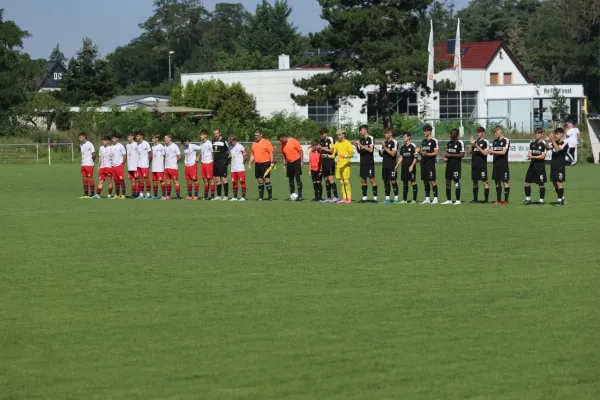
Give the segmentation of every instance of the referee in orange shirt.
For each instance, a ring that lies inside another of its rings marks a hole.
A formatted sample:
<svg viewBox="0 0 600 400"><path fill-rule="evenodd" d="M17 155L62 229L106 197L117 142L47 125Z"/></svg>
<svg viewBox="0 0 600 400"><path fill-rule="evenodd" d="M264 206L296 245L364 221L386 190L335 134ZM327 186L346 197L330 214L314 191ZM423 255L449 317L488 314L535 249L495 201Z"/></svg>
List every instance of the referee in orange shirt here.
<svg viewBox="0 0 600 400"><path fill-rule="evenodd" d="M302 183L301 179L303 163L303 151L299 142L294 138L289 137L285 134L279 134L277 137L281 144L281 149L283 156L283 167L288 178L290 194L295 193L295 182L297 186L298 192L297 191L298 196L297 201L302 201Z"/></svg>
<svg viewBox="0 0 600 400"><path fill-rule="evenodd" d="M255 130L255 139L251 149L251 156L248 163L248 170L251 171L253 161L255 164L255 176L258 181L259 201L262 201L264 197L264 190L267 189L268 195L267 201L272 201L272 186L270 177L270 173L274 165L274 149L270 140L264 139L261 130Z"/></svg>

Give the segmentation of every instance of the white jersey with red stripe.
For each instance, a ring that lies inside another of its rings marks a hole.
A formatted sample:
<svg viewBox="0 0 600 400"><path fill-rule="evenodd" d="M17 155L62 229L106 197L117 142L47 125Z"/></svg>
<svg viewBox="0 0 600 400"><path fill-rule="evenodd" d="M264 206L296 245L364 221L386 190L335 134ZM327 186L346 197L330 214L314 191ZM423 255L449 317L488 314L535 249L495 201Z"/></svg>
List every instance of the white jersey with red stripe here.
<svg viewBox="0 0 600 400"><path fill-rule="evenodd" d="M111 146L112 154L112 166L115 167L119 166L124 163L123 162L123 156L126 155L126 151L124 146L120 143L118 143Z"/></svg>
<svg viewBox="0 0 600 400"><path fill-rule="evenodd" d="M126 144L127 156L128 171L137 171L138 165L138 153L137 148L138 144L135 142L130 143Z"/></svg>
<svg viewBox="0 0 600 400"><path fill-rule="evenodd" d="M202 150L201 146L199 146L195 144L190 143L187 147L185 145L184 148L184 162L186 166L192 166L196 164L196 152Z"/></svg>
<svg viewBox="0 0 600 400"><path fill-rule="evenodd" d="M208 164L213 163L214 160L212 143L210 141L206 140L200 145L201 151L201 163L204 164Z"/></svg>
<svg viewBox="0 0 600 400"><path fill-rule="evenodd" d="M140 143L139 142L137 147L138 157L138 168L149 168L149 164L150 162L149 158L148 153L152 151L150 146L148 142L144 140Z"/></svg>
<svg viewBox="0 0 600 400"><path fill-rule="evenodd" d="M111 168L112 166L112 161L111 159L112 155L112 151L111 146L101 146L99 149L99 168Z"/></svg>
<svg viewBox="0 0 600 400"><path fill-rule="evenodd" d="M161 144L157 144L152 147L152 172L164 172L165 166L165 147Z"/></svg>
<svg viewBox="0 0 600 400"><path fill-rule="evenodd" d="M165 151L165 169L178 169L178 162L177 157L181 155L180 149L176 144L172 143L164 147Z"/></svg>
<svg viewBox="0 0 600 400"><path fill-rule="evenodd" d="M88 141L80 144L80 149L82 157L82 161L81 165L84 166L94 166L93 154L95 153L95 149L93 144Z"/></svg>
<svg viewBox="0 0 600 400"><path fill-rule="evenodd" d="M237 142L234 146L229 146L229 150L231 157L231 172L244 172L245 170L244 161L244 157L246 153L244 146Z"/></svg>

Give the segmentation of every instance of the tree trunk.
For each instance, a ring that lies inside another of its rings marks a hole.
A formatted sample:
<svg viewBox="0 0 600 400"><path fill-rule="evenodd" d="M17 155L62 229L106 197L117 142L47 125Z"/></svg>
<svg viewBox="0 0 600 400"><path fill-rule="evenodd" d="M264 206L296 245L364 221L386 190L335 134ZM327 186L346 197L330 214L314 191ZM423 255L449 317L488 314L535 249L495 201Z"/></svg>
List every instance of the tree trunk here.
<svg viewBox="0 0 600 400"><path fill-rule="evenodd" d="M378 108L380 108L382 112L384 128L392 128L391 113L391 108L389 99L388 86L387 84L379 84L378 101Z"/></svg>

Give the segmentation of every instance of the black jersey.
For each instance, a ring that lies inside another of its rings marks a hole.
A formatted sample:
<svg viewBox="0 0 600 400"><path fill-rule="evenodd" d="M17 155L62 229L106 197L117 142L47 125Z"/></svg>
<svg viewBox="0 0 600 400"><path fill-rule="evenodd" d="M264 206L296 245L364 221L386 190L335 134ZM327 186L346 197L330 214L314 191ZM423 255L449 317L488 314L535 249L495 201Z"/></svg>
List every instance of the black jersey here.
<svg viewBox="0 0 600 400"><path fill-rule="evenodd" d="M212 143L215 162L223 162L227 160L228 156L229 147L227 142L222 136L218 139L213 137Z"/></svg>
<svg viewBox="0 0 600 400"><path fill-rule="evenodd" d="M319 144L322 148L327 149L332 149L335 143L333 138L329 137L319 139ZM323 158L323 163L334 162L334 160L330 158ZM328 154L330 153L323 152L323 154Z"/></svg>
<svg viewBox="0 0 600 400"><path fill-rule="evenodd" d="M447 144L446 152L452 155L459 154L464 152L464 144L462 140L458 140L452 141L451 139ZM448 166L455 166L461 164L462 159L457 157L449 157L447 163Z"/></svg>
<svg viewBox="0 0 600 400"><path fill-rule="evenodd" d="M565 166L566 162L566 156L568 152L569 147L567 143L561 140L556 142L557 145L563 149L557 151L553 146L552 153L551 168L560 168Z"/></svg>
<svg viewBox="0 0 600 400"><path fill-rule="evenodd" d="M485 167L487 164L487 154L483 153L480 149L473 145L472 162L472 167ZM481 149L485 151L489 148L489 141L485 139L477 140L477 143Z"/></svg>
<svg viewBox="0 0 600 400"><path fill-rule="evenodd" d="M429 139L423 139L421 146L421 150L428 153L433 153L437 148L438 150L438 143L436 139L435 138L431 138ZM436 159L436 156L422 156L421 159L421 163L422 165L435 163Z"/></svg>
<svg viewBox="0 0 600 400"><path fill-rule="evenodd" d="M510 146L510 140L507 138L499 139L497 138L493 141L492 148L493 151L501 151L507 149L506 153L504 155L500 155L494 154L493 159L494 164L503 165L508 165Z"/></svg>
<svg viewBox="0 0 600 400"><path fill-rule="evenodd" d="M389 155L388 152L382 149L382 166L385 168L394 168L396 164L397 153L393 156ZM384 145L387 150L390 151L398 150L398 144L395 139L391 139L384 142Z"/></svg>
<svg viewBox="0 0 600 400"><path fill-rule="evenodd" d="M532 156L539 156L545 153L546 149L546 143L543 141L534 141L530 143L530 147L529 151L531 152ZM530 165L544 165L545 161L546 160L535 159L530 160Z"/></svg>
<svg viewBox="0 0 600 400"><path fill-rule="evenodd" d="M411 166L416 156L416 146L412 143L408 144L405 144L401 147L399 151L402 158L402 166L407 168Z"/></svg>
<svg viewBox="0 0 600 400"><path fill-rule="evenodd" d="M360 165L374 165L374 156L373 152L370 152L363 148L359 148L360 160ZM369 135L369 136L365 137L361 137L360 142L361 147L369 147L374 145L373 137Z"/></svg>

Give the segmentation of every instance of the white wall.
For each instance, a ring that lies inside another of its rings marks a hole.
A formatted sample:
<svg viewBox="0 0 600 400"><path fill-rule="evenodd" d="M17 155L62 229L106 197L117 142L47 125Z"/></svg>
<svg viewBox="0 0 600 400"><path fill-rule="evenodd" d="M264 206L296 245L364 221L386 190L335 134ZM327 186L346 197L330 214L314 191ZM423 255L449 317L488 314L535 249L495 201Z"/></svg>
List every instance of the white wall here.
<svg viewBox="0 0 600 400"><path fill-rule="evenodd" d="M512 85L519 85L528 84L527 80L519 70L510 57L508 56L502 47L501 50L497 53L488 67L486 73L486 80L485 82L488 86L490 83L490 73L499 73L499 85L503 85L503 73L512 73Z"/></svg>

